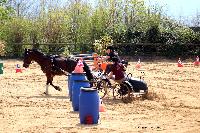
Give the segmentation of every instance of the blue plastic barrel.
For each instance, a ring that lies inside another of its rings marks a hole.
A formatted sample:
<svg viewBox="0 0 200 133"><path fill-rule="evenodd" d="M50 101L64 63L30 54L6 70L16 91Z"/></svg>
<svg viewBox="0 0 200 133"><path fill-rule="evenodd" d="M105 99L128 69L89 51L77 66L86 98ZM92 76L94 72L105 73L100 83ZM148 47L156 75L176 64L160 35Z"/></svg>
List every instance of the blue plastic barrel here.
<svg viewBox="0 0 200 133"><path fill-rule="evenodd" d="M92 88L85 88L81 87L81 89L79 101L79 113L80 123L83 124L96 124L98 123L99 115L99 96L97 90L98 89Z"/></svg>
<svg viewBox="0 0 200 133"><path fill-rule="evenodd" d="M80 91L81 87L88 87L89 89L90 85L90 82L87 80L74 80L72 88L72 106L74 111L79 111L79 99Z"/></svg>
<svg viewBox="0 0 200 133"><path fill-rule="evenodd" d="M86 73L72 73L70 77L70 79L69 83L70 81L69 86L70 84L69 89L69 93L70 101L72 101L72 88L74 80L86 80L87 78L85 74Z"/></svg>

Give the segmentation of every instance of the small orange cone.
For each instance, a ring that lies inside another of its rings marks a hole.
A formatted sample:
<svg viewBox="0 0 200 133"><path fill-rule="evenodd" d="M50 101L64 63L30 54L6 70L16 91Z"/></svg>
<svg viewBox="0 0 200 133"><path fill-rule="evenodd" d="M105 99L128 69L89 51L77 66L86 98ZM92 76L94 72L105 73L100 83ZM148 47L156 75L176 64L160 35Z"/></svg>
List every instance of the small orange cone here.
<svg viewBox="0 0 200 133"><path fill-rule="evenodd" d="M177 63L178 67L183 67L183 65L180 59L179 57L178 64Z"/></svg>
<svg viewBox="0 0 200 133"><path fill-rule="evenodd" d="M195 65L193 66L199 66L200 65L199 58L197 55L196 60L193 64Z"/></svg>
<svg viewBox="0 0 200 133"><path fill-rule="evenodd" d="M135 69L140 69L141 68L141 64L140 59L139 59L135 67L137 68Z"/></svg>
<svg viewBox="0 0 200 133"><path fill-rule="evenodd" d="M99 108L99 112L106 112L105 106L102 101L100 98L100 100L99 103L100 101Z"/></svg>

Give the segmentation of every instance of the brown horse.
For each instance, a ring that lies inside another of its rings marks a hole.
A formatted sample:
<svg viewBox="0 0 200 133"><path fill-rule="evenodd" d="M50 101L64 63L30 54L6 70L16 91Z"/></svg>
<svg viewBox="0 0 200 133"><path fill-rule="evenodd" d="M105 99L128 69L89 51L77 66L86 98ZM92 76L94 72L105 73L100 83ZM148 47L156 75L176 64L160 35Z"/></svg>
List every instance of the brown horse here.
<svg viewBox="0 0 200 133"><path fill-rule="evenodd" d="M23 67L28 68L32 61L34 61L38 63L41 67L41 69L46 75L47 79L46 86L46 90L45 94L48 94L48 89L49 85L52 85L56 90L61 91L62 89L58 86L53 85L52 80L53 82L53 77L56 75L66 75L74 70L78 62L78 60L76 60L69 58L61 57L63 56L54 55L48 56L50 55L46 55L36 49L25 49L23 64ZM84 62L83 63L84 65L83 70L85 71L87 79L91 81L93 78L93 76L90 70L88 65Z"/></svg>

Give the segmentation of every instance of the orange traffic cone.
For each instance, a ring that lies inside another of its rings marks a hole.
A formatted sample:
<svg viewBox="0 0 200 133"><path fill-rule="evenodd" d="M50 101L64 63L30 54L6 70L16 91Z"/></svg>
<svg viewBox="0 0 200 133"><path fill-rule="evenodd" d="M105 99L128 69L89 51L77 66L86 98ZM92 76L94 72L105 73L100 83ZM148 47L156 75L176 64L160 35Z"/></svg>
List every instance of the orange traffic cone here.
<svg viewBox="0 0 200 133"><path fill-rule="evenodd" d="M199 58L197 55L196 60L193 64L195 65L193 66L199 66L200 65Z"/></svg>
<svg viewBox="0 0 200 133"><path fill-rule="evenodd" d="M76 66L74 71L72 72L77 73L83 73L83 66L84 68L83 60L84 59L80 58Z"/></svg>
<svg viewBox="0 0 200 133"><path fill-rule="evenodd" d="M106 112L105 106L102 101L102 99L100 99L99 103L100 101L99 106L99 112Z"/></svg>
<svg viewBox="0 0 200 133"><path fill-rule="evenodd" d="M183 67L183 65L180 59L179 57L178 64L177 63L178 67Z"/></svg>
<svg viewBox="0 0 200 133"><path fill-rule="evenodd" d="M135 69L140 69L141 68L141 64L140 59L139 59L135 67L137 68Z"/></svg>

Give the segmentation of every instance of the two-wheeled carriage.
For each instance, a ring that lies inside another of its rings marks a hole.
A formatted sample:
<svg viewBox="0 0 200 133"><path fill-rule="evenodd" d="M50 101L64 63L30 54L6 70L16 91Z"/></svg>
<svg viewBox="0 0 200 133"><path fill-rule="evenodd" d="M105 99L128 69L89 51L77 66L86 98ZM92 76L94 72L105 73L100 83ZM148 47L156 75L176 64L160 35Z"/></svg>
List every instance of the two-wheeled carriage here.
<svg viewBox="0 0 200 133"><path fill-rule="evenodd" d="M116 82L112 79L111 79L106 75L102 74L104 73L100 71L93 73L95 78L94 85L98 90L100 98L108 98L111 96L115 99L121 99L125 102L127 102L132 101L132 100L136 95L139 96L144 96L146 93L147 95L148 89L147 84L142 79L138 78L134 78L133 79L132 74L128 74L126 80L124 81L120 84Z"/></svg>

